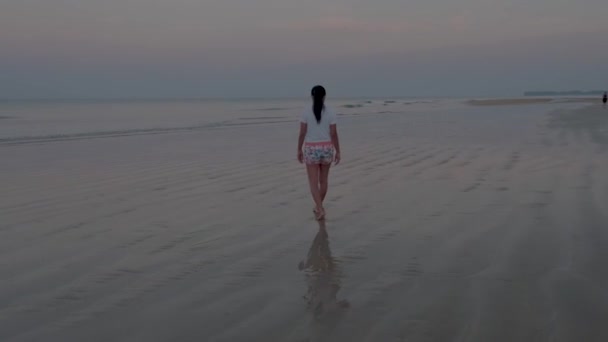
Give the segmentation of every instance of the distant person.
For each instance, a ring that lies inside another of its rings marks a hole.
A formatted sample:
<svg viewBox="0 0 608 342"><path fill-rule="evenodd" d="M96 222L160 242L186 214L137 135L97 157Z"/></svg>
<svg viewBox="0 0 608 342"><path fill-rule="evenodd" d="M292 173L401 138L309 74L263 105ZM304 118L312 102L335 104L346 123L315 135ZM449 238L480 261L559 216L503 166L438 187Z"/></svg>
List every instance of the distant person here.
<svg viewBox="0 0 608 342"><path fill-rule="evenodd" d="M605 106L608 101L608 92L605 92L603 96L603 103Z"/></svg>
<svg viewBox="0 0 608 342"><path fill-rule="evenodd" d="M326 196L328 189L328 177L331 164L333 161L337 165L340 161L340 148L337 130L337 117L335 112L325 105L326 91L324 87L317 85L311 91L312 101L312 105L307 107L303 112L300 119L300 128L297 151L297 158L300 163L305 163L307 171L310 189L315 205L314 212L317 220L322 220L325 216L325 210L323 206L323 202Z"/></svg>

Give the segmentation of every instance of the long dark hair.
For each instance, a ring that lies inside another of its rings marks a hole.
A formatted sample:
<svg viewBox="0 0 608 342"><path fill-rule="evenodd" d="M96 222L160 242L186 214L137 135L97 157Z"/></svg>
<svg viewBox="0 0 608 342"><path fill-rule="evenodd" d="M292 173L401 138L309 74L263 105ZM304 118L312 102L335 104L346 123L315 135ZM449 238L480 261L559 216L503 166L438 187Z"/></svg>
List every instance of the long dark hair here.
<svg viewBox="0 0 608 342"><path fill-rule="evenodd" d="M320 123L322 113L324 109L324 102L326 94L326 89L322 86L318 85L314 87L313 87L311 91L311 95L313 98L313 111L318 124L319 123Z"/></svg>

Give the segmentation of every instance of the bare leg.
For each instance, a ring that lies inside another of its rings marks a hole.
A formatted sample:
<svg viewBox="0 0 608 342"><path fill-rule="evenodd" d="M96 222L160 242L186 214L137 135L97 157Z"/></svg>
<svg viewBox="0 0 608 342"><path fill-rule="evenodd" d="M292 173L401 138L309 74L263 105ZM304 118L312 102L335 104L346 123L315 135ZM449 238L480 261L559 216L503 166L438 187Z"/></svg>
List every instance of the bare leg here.
<svg viewBox="0 0 608 342"><path fill-rule="evenodd" d="M326 165L320 165L320 169L319 184L321 199L322 203L324 201L328 191L328 178L331 165L332 164L328 164Z"/></svg>
<svg viewBox="0 0 608 342"><path fill-rule="evenodd" d="M320 165L306 165L309 183L310 190L314 201L315 202L316 210L319 214L323 212L322 200L320 191L319 187Z"/></svg>

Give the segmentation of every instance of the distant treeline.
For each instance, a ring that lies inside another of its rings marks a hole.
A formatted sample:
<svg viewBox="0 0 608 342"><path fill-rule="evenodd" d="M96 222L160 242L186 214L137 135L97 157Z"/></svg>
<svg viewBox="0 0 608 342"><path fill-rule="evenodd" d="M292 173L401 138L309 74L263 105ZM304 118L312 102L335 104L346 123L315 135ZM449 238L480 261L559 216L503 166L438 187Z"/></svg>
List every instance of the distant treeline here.
<svg viewBox="0 0 608 342"><path fill-rule="evenodd" d="M528 91L524 93L524 96L601 96L605 91L594 90L592 91Z"/></svg>

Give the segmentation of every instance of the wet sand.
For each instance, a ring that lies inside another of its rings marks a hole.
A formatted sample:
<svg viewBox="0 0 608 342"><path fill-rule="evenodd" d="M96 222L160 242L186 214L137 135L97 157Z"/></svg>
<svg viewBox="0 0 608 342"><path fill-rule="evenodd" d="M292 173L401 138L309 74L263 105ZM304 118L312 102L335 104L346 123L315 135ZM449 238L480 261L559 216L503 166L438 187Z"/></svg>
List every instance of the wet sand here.
<svg viewBox="0 0 608 342"><path fill-rule="evenodd" d="M543 341L608 341L608 110L596 105L537 104L494 108L465 107L452 111L343 116L340 123L344 162L332 171L325 224L314 221L303 168L295 162L295 121L212 127L201 130L83 139L0 144L2 194L0 201L0 341Z"/></svg>

